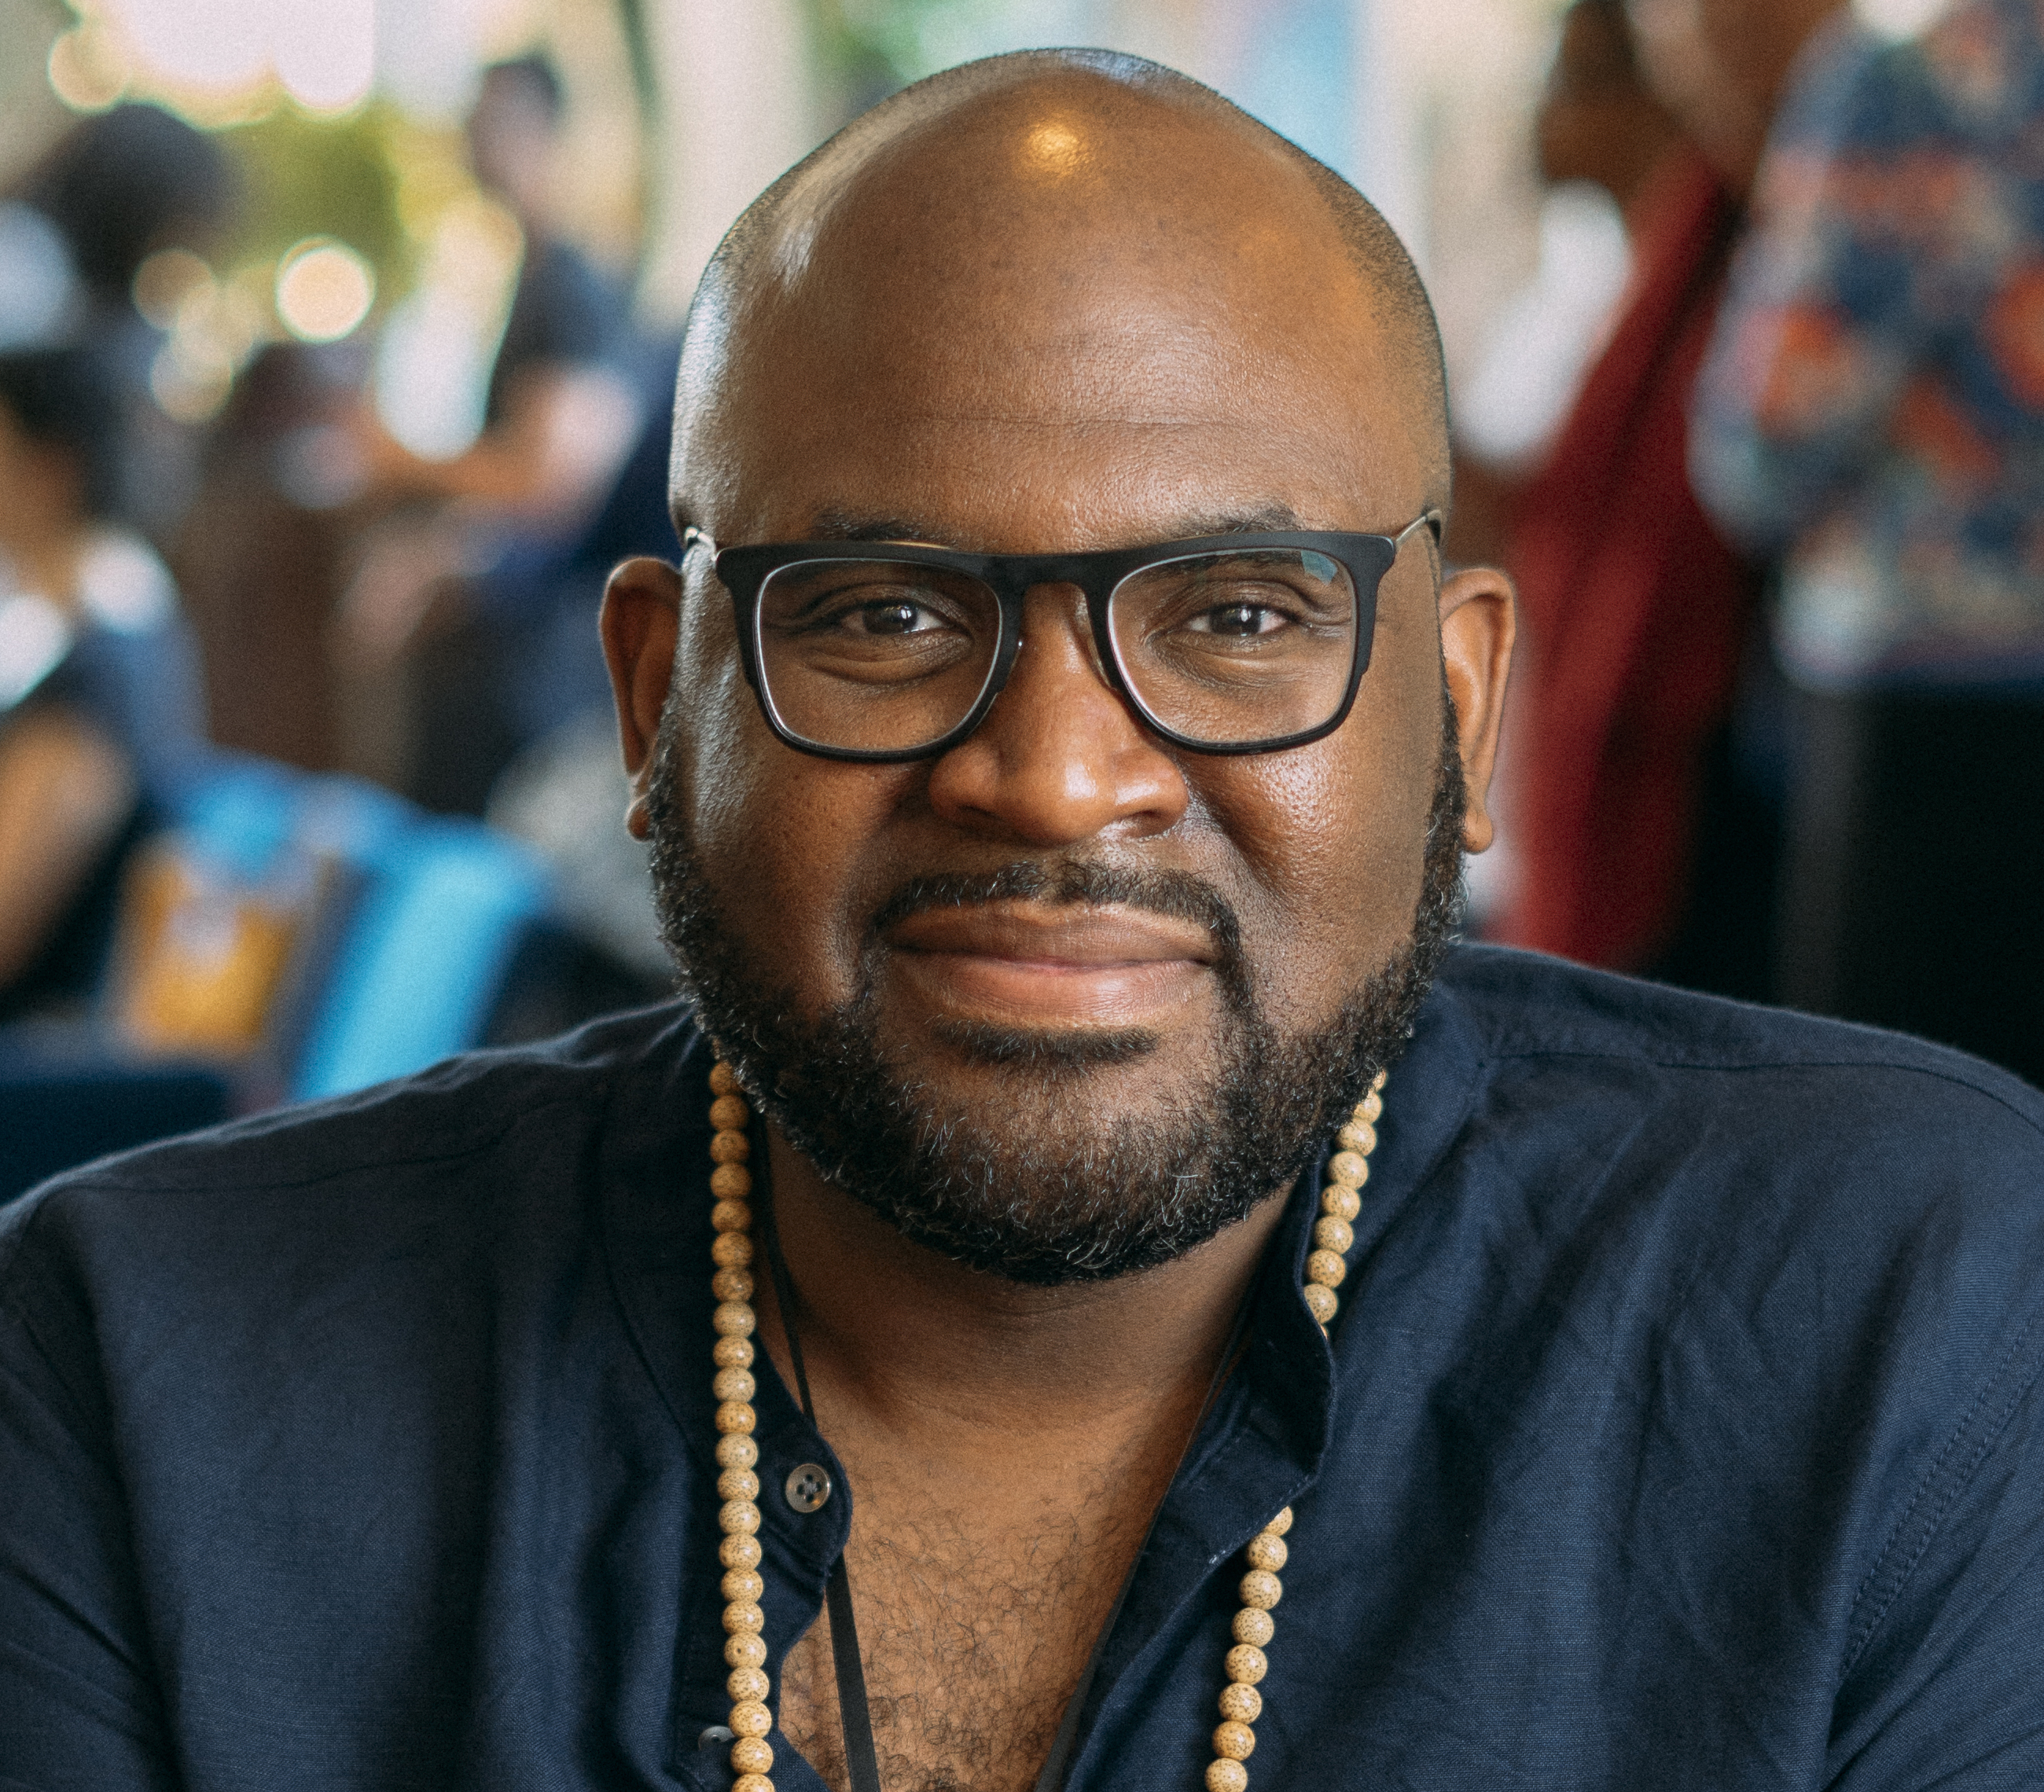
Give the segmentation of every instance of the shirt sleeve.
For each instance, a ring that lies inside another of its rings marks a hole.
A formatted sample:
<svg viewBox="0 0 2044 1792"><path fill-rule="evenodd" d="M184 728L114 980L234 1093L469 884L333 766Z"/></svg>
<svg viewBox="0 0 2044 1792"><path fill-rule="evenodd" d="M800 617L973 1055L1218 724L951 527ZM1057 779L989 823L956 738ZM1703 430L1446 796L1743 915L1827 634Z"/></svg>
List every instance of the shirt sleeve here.
<svg viewBox="0 0 2044 1792"><path fill-rule="evenodd" d="M1938 138L1919 52L1910 44L1877 47L1862 33L1848 29L1823 40L1774 132L1757 183L1754 225L1740 251L1696 394L1689 462L1696 494L1727 533L1754 551L1778 550L1879 451L1908 393L1926 327L1917 304L1925 242L1894 227L1897 209L1936 196L1916 190L1960 178L1957 151Z"/></svg>
<svg viewBox="0 0 2044 1792"><path fill-rule="evenodd" d="M2044 1322L2034 1310L2008 1339L1996 1372L1941 1442L1934 1470L1898 1516L1860 1591L1834 1716L1828 1792L2011 1792L2044 1786L2044 1416L2039 1410Z"/></svg>
<svg viewBox="0 0 2044 1792"><path fill-rule="evenodd" d="M179 1786L147 1646L126 1509L116 1467L106 1406L79 1366L90 1359L82 1313L74 1327L49 1324L61 1307L38 1295L21 1240L33 1228L34 1210L19 1208L0 1218L0 1484L6 1513L0 1526L0 1792L175 1792Z"/></svg>

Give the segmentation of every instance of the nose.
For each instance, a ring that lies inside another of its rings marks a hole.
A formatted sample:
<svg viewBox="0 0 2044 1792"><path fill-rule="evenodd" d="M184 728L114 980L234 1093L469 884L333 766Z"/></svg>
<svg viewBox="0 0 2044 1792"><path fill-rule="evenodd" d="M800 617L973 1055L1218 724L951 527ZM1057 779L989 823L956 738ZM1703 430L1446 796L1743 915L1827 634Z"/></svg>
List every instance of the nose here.
<svg viewBox="0 0 2044 1792"><path fill-rule="evenodd" d="M1074 586L1035 588L1025 601L1022 645L1007 681L984 722L969 739L934 763L928 798L939 816L965 829L1039 848L1066 846L1106 834L1137 838L1166 831L1183 817L1190 797L1181 770L1118 693L1106 682L1097 665L1085 599Z"/></svg>

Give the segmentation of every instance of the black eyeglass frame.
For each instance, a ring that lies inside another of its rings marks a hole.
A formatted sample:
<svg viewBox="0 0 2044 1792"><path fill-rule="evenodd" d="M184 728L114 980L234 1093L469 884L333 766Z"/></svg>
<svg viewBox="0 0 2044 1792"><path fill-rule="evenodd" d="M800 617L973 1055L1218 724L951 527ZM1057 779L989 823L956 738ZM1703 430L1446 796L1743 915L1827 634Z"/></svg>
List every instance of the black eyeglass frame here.
<svg viewBox="0 0 2044 1792"><path fill-rule="evenodd" d="M1008 681L1020 650L1024 600L1028 590L1045 584L1074 584L1085 596L1099 666L1109 685L1161 739L1185 750L1219 756L1239 756L1286 750L1324 738L1343 723L1350 712L1370 657L1379 586L1411 535L1425 525L1440 542L1442 516L1429 508L1393 535L1320 531L1239 533L1187 539L1132 548L1055 554L977 554L913 543L816 540L719 547L705 531L691 524L682 530L683 556L700 546L709 552L713 570L732 599L744 672L770 728L786 745L816 756L858 762L903 763L939 757L966 740L981 725ZM1112 593L1129 577L1151 566L1197 555L1244 550L1292 550L1319 554L1341 563L1350 577L1358 608L1352 661L1341 702L1330 719L1308 731L1242 743L1211 743L1185 736L1161 723L1131 685L1108 624ZM1000 606L1000 633L986 681L965 718L929 743L905 750L835 747L797 734L779 716L763 673L759 631L761 593L772 574L797 564L870 561L935 566L975 579L993 592Z"/></svg>

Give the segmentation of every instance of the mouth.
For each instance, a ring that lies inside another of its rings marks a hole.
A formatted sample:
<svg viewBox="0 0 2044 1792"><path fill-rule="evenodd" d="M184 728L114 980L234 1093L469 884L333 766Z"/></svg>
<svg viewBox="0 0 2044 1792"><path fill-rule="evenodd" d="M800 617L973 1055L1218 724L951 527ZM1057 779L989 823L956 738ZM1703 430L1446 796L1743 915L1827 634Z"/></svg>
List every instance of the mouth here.
<svg viewBox="0 0 2044 1792"><path fill-rule="evenodd" d="M1220 953L1208 931L1187 922L1120 905L1058 904L1019 900L925 909L883 930L890 969L912 1000L939 1019L1035 1030L1155 1028L1204 995Z"/></svg>

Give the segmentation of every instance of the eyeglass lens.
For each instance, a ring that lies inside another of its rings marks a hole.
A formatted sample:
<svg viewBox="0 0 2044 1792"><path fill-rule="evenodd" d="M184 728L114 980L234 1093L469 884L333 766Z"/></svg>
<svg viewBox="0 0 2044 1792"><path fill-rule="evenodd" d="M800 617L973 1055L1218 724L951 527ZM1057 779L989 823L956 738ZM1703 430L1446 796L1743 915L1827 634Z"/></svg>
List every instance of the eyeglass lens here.
<svg viewBox="0 0 2044 1792"><path fill-rule="evenodd" d="M1351 578L1342 562L1309 550L1258 549L1187 556L1145 566L1123 579L1109 597L1108 631L1121 675L1139 706L1158 726L1193 743L1223 746L1313 732L1341 708L1355 654L1358 603ZM936 742L962 723L984 693L998 653L1001 607L991 587L955 570L901 562L851 558L805 562L776 570L762 589L758 613L759 662L767 693L784 726L800 738L828 749L905 753Z"/></svg>

